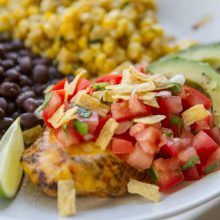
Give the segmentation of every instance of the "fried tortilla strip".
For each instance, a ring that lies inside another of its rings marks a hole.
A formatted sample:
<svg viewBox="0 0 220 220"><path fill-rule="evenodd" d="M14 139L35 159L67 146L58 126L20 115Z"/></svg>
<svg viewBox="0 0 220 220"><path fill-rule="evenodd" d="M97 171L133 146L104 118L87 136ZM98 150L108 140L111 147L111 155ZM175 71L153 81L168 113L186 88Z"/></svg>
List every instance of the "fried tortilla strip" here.
<svg viewBox="0 0 220 220"><path fill-rule="evenodd" d="M69 180L62 180L58 181L58 206L59 214L62 216L69 216L75 214L76 210L75 199L76 201L76 191L74 185L74 183L72 179L67 179Z"/></svg>
<svg viewBox="0 0 220 220"><path fill-rule="evenodd" d="M97 99L87 94L81 94L78 96L77 97L75 101L75 104L88 109L96 111L100 116L106 116L110 109L110 107L109 106L102 103Z"/></svg>
<svg viewBox="0 0 220 220"><path fill-rule="evenodd" d="M110 90L120 93L132 93L134 91L139 92L143 92L154 91L156 88L153 82L145 82L145 83L129 85L120 84L116 85L112 85L106 86L107 91L108 90Z"/></svg>
<svg viewBox="0 0 220 220"><path fill-rule="evenodd" d="M130 179L130 180L127 187L128 187L128 192L132 194L137 194L154 202L158 202L160 201L160 197L159 188L158 186L152 184L148 184L143 182L132 179Z"/></svg>
<svg viewBox="0 0 220 220"><path fill-rule="evenodd" d="M167 117L164 115L150 115L152 116L148 116L139 118L135 118L133 121L136 123L141 123L150 125L151 124L155 124L165 119Z"/></svg>
<svg viewBox="0 0 220 220"><path fill-rule="evenodd" d="M106 149L110 142L114 134L114 133L118 126L118 123L112 118L110 118L105 124L102 129L99 135L99 136L96 141L95 144L103 150L103 151L106 150Z"/></svg>

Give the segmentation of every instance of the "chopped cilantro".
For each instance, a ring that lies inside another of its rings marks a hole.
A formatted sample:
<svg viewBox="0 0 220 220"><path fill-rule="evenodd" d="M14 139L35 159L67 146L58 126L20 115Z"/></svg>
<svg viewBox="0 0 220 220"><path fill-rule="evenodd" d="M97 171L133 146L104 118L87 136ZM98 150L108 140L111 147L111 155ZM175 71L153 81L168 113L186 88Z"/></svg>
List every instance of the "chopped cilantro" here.
<svg viewBox="0 0 220 220"><path fill-rule="evenodd" d="M95 83L93 84L93 88L96 90L104 90L107 85L109 85L109 83L107 82L103 82L99 83Z"/></svg>
<svg viewBox="0 0 220 220"><path fill-rule="evenodd" d="M75 120L74 121L74 128L82 135L86 135L88 132L88 124L77 119Z"/></svg>
<svg viewBox="0 0 220 220"><path fill-rule="evenodd" d="M200 160L199 162L199 157L197 156L193 156L195 157L191 157L186 164L183 165L182 170L187 170L192 167L193 167L197 164L199 164Z"/></svg>
<svg viewBox="0 0 220 220"><path fill-rule="evenodd" d="M206 167L205 172L205 174L208 174L215 170L218 166L217 162L214 163L210 165L211 166Z"/></svg>
<svg viewBox="0 0 220 220"><path fill-rule="evenodd" d="M172 130L168 129L163 129L163 133L167 135L167 136L172 138L173 137L173 133Z"/></svg>
<svg viewBox="0 0 220 220"><path fill-rule="evenodd" d="M171 92L175 95L180 93L181 91L181 85L178 83L172 83L173 86L170 88Z"/></svg>
<svg viewBox="0 0 220 220"><path fill-rule="evenodd" d="M170 119L171 126L175 126L175 124L178 128L178 134L180 134L182 130L183 126L183 122L181 118L180 117L176 115L172 115Z"/></svg>

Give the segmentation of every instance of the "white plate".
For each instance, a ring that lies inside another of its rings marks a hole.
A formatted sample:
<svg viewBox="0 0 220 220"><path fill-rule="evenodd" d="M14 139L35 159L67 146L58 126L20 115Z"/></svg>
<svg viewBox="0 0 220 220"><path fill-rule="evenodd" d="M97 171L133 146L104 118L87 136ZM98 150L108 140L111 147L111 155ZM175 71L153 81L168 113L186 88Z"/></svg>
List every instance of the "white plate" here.
<svg viewBox="0 0 220 220"><path fill-rule="evenodd" d="M88 197L84 197L77 199L77 215L72 219L83 220L110 220L115 219L120 220L124 219L128 220L149 219L158 219L169 216L173 214L181 212L199 205L220 195L220 171L204 177L202 180L182 185L165 195L160 203L154 204L147 201L137 196L128 195L118 198L111 199L107 198ZM159 17L161 22L169 33L174 34L179 38L190 37L204 42L219 41L220 35L220 30L218 22L220 19L219 7L220 9L220 0L211 0L207 1L201 0L158 0L159 6ZM47 197L31 184L24 184L17 197L13 200L0 200L0 220L21 220L25 219L32 220L40 220L63 219L58 216L56 206L56 199ZM213 19L210 23L197 31L192 31L192 25L205 16L212 15Z"/></svg>

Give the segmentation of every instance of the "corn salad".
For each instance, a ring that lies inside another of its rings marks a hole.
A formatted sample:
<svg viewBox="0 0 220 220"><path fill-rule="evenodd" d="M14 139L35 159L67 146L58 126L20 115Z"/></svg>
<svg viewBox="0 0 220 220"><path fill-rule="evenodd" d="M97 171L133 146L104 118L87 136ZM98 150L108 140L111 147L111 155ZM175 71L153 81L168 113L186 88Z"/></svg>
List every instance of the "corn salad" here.
<svg viewBox="0 0 220 220"><path fill-rule="evenodd" d="M128 60L134 63L141 62L150 62L167 53L174 49L168 46L163 30L158 23L156 16L155 0L18 0L0 0L0 31L9 33L15 38L23 40L26 46L31 48L34 53L53 59L59 70L64 74L77 74L80 68L86 68L90 76L95 75L101 75L110 72L118 65Z"/></svg>

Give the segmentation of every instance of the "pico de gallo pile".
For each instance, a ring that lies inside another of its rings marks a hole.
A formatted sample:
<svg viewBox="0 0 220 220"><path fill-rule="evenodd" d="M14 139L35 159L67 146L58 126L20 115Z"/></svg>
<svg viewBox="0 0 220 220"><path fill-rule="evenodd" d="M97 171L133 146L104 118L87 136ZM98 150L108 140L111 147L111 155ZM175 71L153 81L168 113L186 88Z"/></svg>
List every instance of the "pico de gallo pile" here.
<svg viewBox="0 0 220 220"><path fill-rule="evenodd" d="M186 85L184 76L180 74L170 79L160 75L153 75L144 72L143 66L130 66L117 74L112 74L98 78L93 83L84 78L84 72L82 72L70 83L65 79L56 84L47 92L45 101L38 111L42 111L42 116L47 126L55 135L58 141L63 144L66 148L73 147L77 147L78 144L86 142L93 142L104 151L110 151L114 154L117 155L131 166L141 171L146 170L150 173L151 181L158 185L162 192L185 180L198 180L204 175L208 174L220 168L220 130L215 124L214 118L211 110L212 106L212 102L209 98L199 91Z"/></svg>

